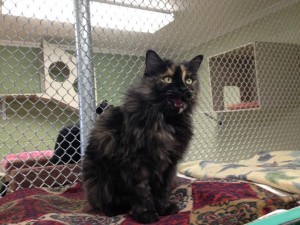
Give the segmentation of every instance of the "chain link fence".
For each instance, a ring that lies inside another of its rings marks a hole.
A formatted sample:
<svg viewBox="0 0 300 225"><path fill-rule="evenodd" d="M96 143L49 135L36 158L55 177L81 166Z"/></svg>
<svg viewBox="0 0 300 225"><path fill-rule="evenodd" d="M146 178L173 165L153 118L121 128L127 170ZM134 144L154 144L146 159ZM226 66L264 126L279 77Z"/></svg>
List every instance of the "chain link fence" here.
<svg viewBox="0 0 300 225"><path fill-rule="evenodd" d="M263 0L259 1L241 0L97 0L93 1L83 0L1 0L0 37L0 122L1 192L12 191L22 187L45 186L59 186L78 180L80 175L78 160L71 161L80 150L77 144L81 136L83 146L86 134L96 113L96 106L104 100L113 105L119 105L126 88L143 74L145 54L147 49L153 49L165 58L169 58L175 61L188 60L201 53L205 56L199 72L201 90L198 107L194 116L194 137L184 161L200 159L219 161L235 161L248 158L260 151L295 150L300 148L300 87L300 0ZM54 149L74 147L67 157L60 153L57 157L65 160L53 162ZM79 124L83 130L80 135Z"/></svg>

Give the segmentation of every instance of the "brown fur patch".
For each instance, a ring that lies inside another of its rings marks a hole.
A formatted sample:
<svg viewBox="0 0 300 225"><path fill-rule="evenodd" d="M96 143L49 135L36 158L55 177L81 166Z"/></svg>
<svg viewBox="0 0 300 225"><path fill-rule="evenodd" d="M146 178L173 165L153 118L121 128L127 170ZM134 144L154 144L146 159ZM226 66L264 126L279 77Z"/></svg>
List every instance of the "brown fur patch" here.
<svg viewBox="0 0 300 225"><path fill-rule="evenodd" d="M182 72L182 80L184 84L185 82L185 81L187 74L187 69L184 65L180 65Z"/></svg>
<svg viewBox="0 0 300 225"><path fill-rule="evenodd" d="M166 69L168 70L163 74L162 73L161 77L172 76L175 74L175 67L176 66L172 65Z"/></svg>

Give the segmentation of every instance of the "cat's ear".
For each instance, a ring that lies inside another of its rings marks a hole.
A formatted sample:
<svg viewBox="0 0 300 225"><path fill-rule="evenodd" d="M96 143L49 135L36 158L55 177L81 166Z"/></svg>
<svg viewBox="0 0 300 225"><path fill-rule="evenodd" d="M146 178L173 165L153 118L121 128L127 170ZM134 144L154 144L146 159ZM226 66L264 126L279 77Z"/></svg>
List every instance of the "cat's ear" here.
<svg viewBox="0 0 300 225"><path fill-rule="evenodd" d="M187 61L188 70L190 70L195 73L197 73L198 70L203 60L203 55L199 55L197 56L188 62Z"/></svg>
<svg viewBox="0 0 300 225"><path fill-rule="evenodd" d="M164 63L162 59L160 57L156 52L152 50L148 50L146 54L146 59L145 63L146 65L145 71L145 75L153 75L159 72L160 72L161 68Z"/></svg>

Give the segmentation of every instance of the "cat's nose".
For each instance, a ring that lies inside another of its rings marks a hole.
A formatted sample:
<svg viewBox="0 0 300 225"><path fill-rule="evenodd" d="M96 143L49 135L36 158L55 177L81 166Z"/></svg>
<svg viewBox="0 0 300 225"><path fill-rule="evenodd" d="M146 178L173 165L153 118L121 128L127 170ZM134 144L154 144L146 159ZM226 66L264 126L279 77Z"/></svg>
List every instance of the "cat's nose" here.
<svg viewBox="0 0 300 225"><path fill-rule="evenodd" d="M187 86L183 85L185 86L181 85L183 86L180 86L180 89L182 92L186 92L188 90Z"/></svg>
<svg viewBox="0 0 300 225"><path fill-rule="evenodd" d="M189 90L188 89L185 93L185 97L187 98L191 98L193 96L193 92Z"/></svg>

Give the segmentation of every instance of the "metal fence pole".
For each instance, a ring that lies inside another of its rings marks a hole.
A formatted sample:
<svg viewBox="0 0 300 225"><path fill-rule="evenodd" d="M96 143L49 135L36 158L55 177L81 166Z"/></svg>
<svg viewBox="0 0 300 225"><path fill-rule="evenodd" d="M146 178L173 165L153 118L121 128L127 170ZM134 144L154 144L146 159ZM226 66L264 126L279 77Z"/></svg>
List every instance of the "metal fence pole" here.
<svg viewBox="0 0 300 225"><path fill-rule="evenodd" d="M95 113L95 95L94 76L92 58L92 43L91 34L90 11L90 0L74 0L76 19L75 29L76 39L77 62L78 80L79 101L80 123L81 133L80 137L81 141L81 152L82 156L87 143L87 135L89 131L92 126Z"/></svg>

